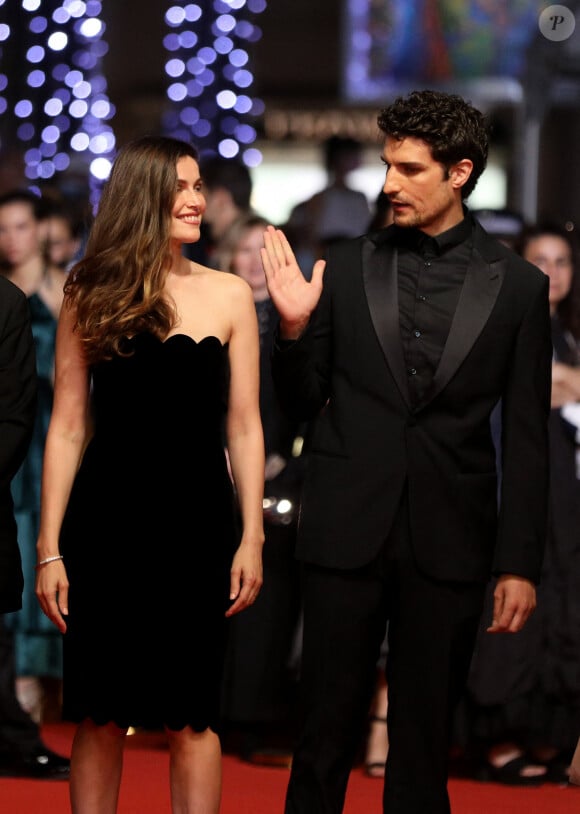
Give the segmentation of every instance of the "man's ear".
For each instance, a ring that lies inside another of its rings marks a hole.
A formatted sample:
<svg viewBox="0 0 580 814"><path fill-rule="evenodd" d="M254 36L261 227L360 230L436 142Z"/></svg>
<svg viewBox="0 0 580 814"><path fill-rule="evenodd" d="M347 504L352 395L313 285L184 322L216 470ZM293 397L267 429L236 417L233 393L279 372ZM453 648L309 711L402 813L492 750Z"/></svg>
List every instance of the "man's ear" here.
<svg viewBox="0 0 580 814"><path fill-rule="evenodd" d="M454 189L459 189L466 183L470 176L473 169L473 162L469 159L462 159L451 167L449 171L449 175Z"/></svg>

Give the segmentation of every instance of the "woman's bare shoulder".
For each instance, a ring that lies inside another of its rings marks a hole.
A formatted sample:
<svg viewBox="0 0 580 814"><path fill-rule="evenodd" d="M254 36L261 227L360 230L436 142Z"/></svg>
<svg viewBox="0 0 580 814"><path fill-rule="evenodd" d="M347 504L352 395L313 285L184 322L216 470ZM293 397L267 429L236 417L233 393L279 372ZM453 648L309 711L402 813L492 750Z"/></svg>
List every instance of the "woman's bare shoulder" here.
<svg viewBox="0 0 580 814"><path fill-rule="evenodd" d="M240 277L234 274L208 267L198 266L199 273L204 276L206 283L213 289L221 294L228 294L234 297L242 297L251 296L251 290L249 284Z"/></svg>

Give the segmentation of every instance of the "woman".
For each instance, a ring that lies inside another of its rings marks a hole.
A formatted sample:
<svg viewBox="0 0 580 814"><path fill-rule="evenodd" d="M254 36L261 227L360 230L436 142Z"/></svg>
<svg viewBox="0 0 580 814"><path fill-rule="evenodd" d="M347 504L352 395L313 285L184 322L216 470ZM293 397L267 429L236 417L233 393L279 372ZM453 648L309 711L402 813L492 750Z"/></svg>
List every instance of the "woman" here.
<svg viewBox="0 0 580 814"><path fill-rule="evenodd" d="M571 234L553 224L541 224L524 230L516 247L523 257L540 268L550 279L549 295L554 353L550 420L550 520L536 610L525 629L509 639L488 635L482 630L474 657L469 684L473 732L479 741L487 744L487 777L514 785L535 785L548 781L565 784L571 757L580 731L580 512L580 281L577 271L576 244Z"/></svg>
<svg viewBox="0 0 580 814"><path fill-rule="evenodd" d="M5 276L19 287L27 296L30 312L36 353L38 404L32 440L26 458L12 484L19 540L25 577L22 610L5 618L14 635L18 699L37 724L51 715L60 717L60 682L62 674L62 638L41 612L37 602L31 577L36 559L36 543L39 527L41 473L45 439L52 408L56 326L62 302L66 273L51 261L46 252L46 227L41 200L30 192L16 190L0 196L0 267Z"/></svg>
<svg viewBox="0 0 580 814"><path fill-rule="evenodd" d="M264 457L258 400L259 341L251 290L243 280L193 263L183 256L183 243L198 241L205 204L196 151L188 144L169 138L146 137L127 144L119 153L102 196L83 259L70 271L57 338L55 403L46 443L36 589L43 610L65 635L63 716L78 723L71 756L71 801L74 814L113 814L117 807L125 734L129 726L164 726L169 740L172 812L218 812L221 788L221 755L218 733L218 710L227 618L253 603L261 586L262 508ZM242 521L241 541L236 547L234 495L222 444L224 421L229 455Z"/></svg>
<svg viewBox="0 0 580 814"><path fill-rule="evenodd" d="M258 600L249 612L232 621L226 665L224 689L224 715L232 725L242 730L241 756L249 762L289 766L300 647L300 600L299 567L294 555L298 510L298 497L301 485L304 459L301 455L305 428L284 414L275 395L270 359L274 333L278 323L277 313L270 299L260 253L268 222L258 215L249 213L235 220L218 245L216 255L221 268L243 278L251 288L258 320L260 339L260 407L264 433L266 458L265 475L265 530L264 565L265 585ZM279 512L285 506L289 511Z"/></svg>

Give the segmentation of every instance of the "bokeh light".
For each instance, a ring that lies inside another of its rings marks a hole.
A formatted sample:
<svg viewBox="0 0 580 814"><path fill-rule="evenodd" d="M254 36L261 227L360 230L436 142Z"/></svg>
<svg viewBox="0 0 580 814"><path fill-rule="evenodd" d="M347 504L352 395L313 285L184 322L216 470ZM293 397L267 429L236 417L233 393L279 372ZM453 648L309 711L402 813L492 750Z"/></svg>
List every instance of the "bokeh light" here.
<svg viewBox="0 0 580 814"><path fill-rule="evenodd" d="M107 83L102 71L101 62L108 49L105 38L106 26L101 18L102 6L100 0L53 0L49 3L38 0L11 0L11 26L0 25L0 66L3 54L17 42L22 50L22 77L0 74L2 127L7 129L11 120L19 121L16 130L11 126L11 136L22 143L25 160L25 175L32 183L51 178L71 166L71 155L75 155L76 166L85 165L89 182L91 203L96 207L104 178L104 168L110 165L115 149L115 139L110 123L116 113L107 95Z"/></svg>
<svg viewBox="0 0 580 814"><path fill-rule="evenodd" d="M117 149L111 124L116 112L109 98L102 63L108 49L101 0L11 0L11 21L0 23L0 148L5 140L4 133L21 144L25 160L25 172L32 188L72 167L86 167L91 202L95 208ZM251 66L251 47L262 35L256 19L266 7L266 0L218 0L194 2L169 1L164 15L165 31L160 31L160 39L165 51L166 93L169 104L161 125L166 134L193 141L202 153L216 152L229 157L241 157L250 167L261 163L261 152L252 146L258 135L258 122L264 111L264 102L251 94L254 78ZM21 72L2 71L3 57L16 42L21 52Z"/></svg>
<svg viewBox="0 0 580 814"><path fill-rule="evenodd" d="M263 102L250 96L254 78L249 66L251 59L251 47L262 35L255 18L266 8L266 0L215 0L211 3L187 3L169 2L165 12L167 31L163 37L163 45L167 54L165 69L167 77L166 94L170 103L163 120L164 132L175 137L193 141L202 153L218 153L226 157L239 157L250 166L257 166L261 161L260 150L248 147L258 138L258 119L264 111Z"/></svg>

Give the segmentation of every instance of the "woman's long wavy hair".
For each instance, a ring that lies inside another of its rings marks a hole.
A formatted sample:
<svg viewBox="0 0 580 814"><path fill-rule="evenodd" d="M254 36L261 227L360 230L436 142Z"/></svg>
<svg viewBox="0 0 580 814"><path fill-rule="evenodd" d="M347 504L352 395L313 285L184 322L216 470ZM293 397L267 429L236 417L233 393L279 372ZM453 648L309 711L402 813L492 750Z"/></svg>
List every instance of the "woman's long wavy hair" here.
<svg viewBox="0 0 580 814"><path fill-rule="evenodd" d="M125 339L146 330L163 339L174 324L175 314L173 306L164 296L164 286L171 262L170 243L171 212L177 191L177 160L188 156L198 161L198 151L190 144L173 138L146 136L128 143L119 152L101 197L97 214L91 228L83 258L72 268L65 285L65 296L76 313L75 330L80 336L87 362L91 363L123 353Z"/></svg>

